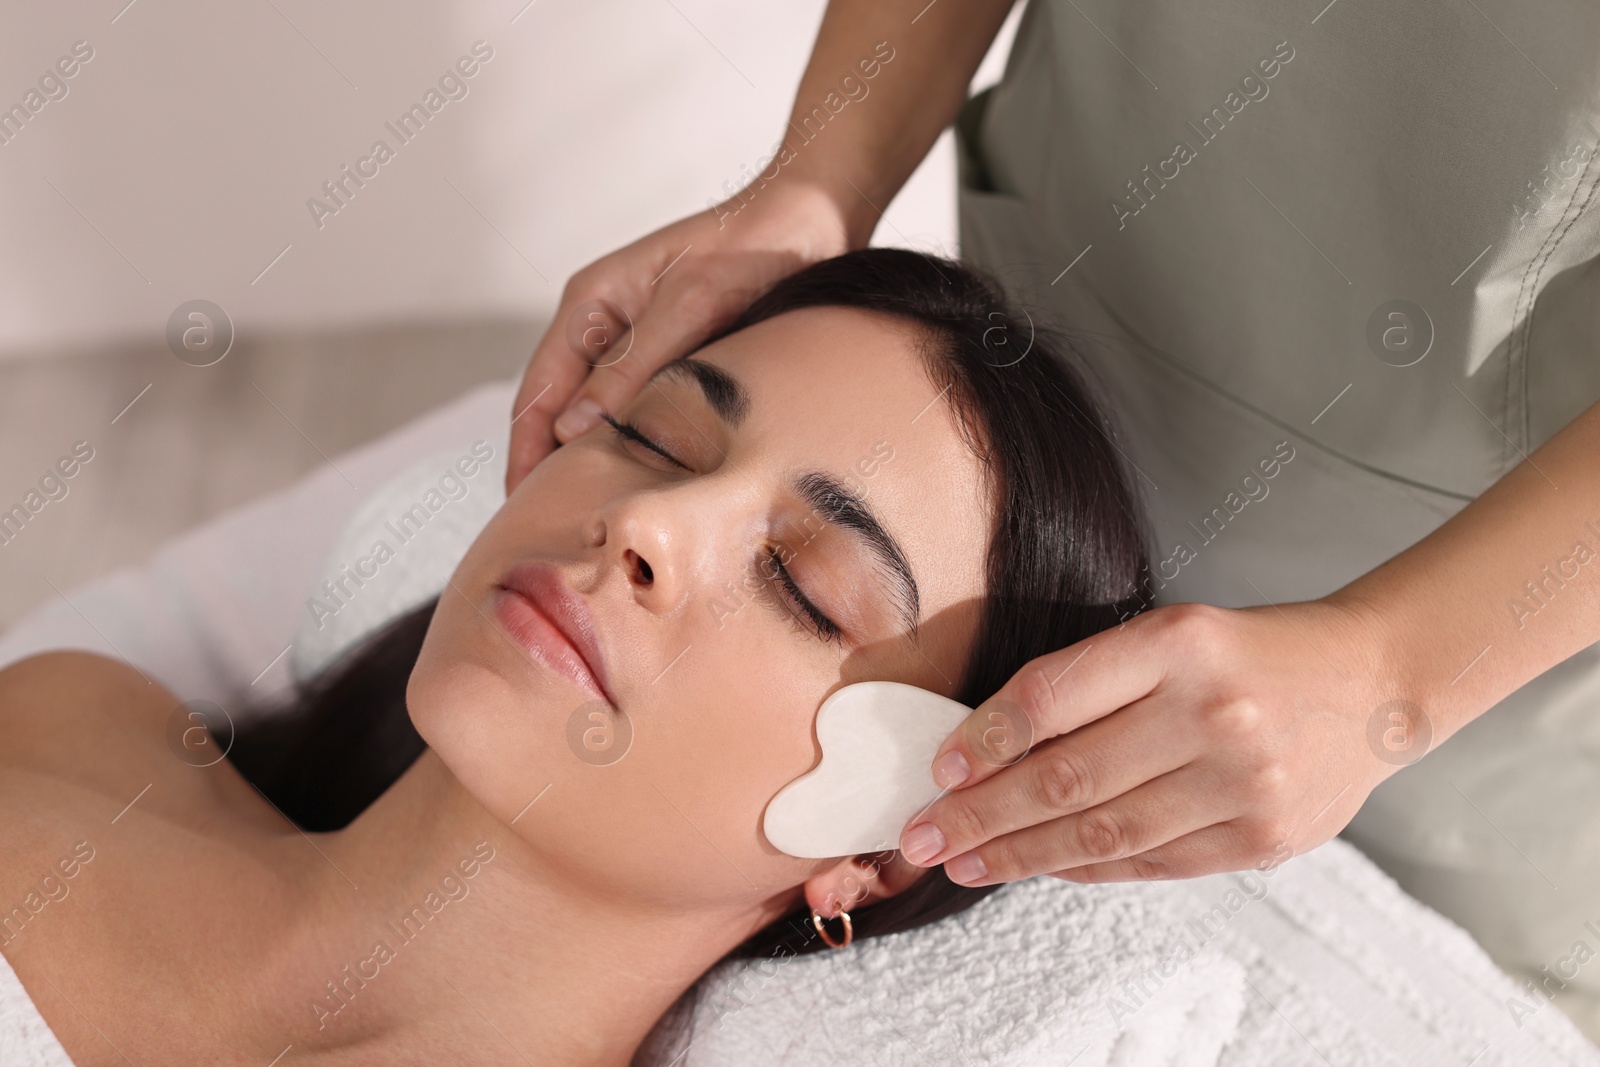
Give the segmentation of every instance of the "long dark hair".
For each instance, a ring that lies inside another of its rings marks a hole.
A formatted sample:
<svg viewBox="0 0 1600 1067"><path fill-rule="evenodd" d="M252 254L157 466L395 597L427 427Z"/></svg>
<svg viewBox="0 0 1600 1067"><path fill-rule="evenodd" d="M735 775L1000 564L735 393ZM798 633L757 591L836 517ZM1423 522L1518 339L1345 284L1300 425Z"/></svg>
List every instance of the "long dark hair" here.
<svg viewBox="0 0 1600 1067"><path fill-rule="evenodd" d="M849 307L893 314L921 328L929 375L947 394L969 445L986 469L996 495L985 598L958 699L976 707L1030 660L1103 630L1145 607L1136 583L1149 558L1149 520L1115 441L1115 426L1070 341L1009 303L993 278L953 261L904 250L871 247L822 261L781 280L708 342L786 312L811 307ZM400 618L296 692L291 707L245 720L229 754L236 767L303 830L343 828L392 784L425 749L404 706L407 681L436 605L435 600ZM889 899L851 910L856 940L920 927L970 907L999 886L965 887L949 881L940 866ZM804 906L748 937L725 960L803 954L824 948ZM660 1026L645 1046L659 1048Z"/></svg>

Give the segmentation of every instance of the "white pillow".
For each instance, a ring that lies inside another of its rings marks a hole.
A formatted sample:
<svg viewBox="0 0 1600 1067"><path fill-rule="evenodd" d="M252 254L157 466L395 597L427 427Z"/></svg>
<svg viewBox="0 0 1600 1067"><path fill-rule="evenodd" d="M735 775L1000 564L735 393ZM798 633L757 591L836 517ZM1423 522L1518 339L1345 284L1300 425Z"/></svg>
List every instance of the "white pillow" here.
<svg viewBox="0 0 1600 1067"><path fill-rule="evenodd" d="M294 677L306 681L388 621L437 596L474 539L505 500L506 449L480 437L467 447L438 452L416 461L375 488L350 517L317 570L295 628L291 658Z"/></svg>

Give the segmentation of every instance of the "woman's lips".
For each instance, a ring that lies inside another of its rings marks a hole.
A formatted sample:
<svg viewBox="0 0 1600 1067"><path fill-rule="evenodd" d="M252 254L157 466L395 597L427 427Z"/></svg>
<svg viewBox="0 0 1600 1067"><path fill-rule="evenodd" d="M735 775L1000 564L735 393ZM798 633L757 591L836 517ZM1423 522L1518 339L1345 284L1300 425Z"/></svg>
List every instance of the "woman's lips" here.
<svg viewBox="0 0 1600 1067"><path fill-rule="evenodd" d="M496 585L494 611L508 635L536 659L562 674L595 697L615 708L616 704L607 685L591 616L581 598L567 588L554 568L545 565L532 564L516 567Z"/></svg>

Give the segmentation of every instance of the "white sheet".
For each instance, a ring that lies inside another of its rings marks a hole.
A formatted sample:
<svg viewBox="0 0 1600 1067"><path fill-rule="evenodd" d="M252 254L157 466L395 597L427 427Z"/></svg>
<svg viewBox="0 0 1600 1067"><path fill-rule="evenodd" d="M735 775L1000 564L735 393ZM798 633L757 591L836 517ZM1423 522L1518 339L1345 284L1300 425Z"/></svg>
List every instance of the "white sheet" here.
<svg viewBox="0 0 1600 1067"><path fill-rule="evenodd" d="M36 1007L7 960L0 954L0 1064L4 1067L72 1067L72 1061Z"/></svg>

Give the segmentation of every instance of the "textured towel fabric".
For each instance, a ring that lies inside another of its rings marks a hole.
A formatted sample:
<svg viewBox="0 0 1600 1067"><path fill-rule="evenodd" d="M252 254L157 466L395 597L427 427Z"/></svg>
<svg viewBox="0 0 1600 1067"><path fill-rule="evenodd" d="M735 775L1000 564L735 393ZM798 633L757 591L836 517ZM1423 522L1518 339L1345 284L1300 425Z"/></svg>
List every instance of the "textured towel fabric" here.
<svg viewBox="0 0 1600 1067"><path fill-rule="evenodd" d="M1164 1067L1180 1063L1213 1065L1237 1029L1247 992L1240 963L1186 935L1183 924L1195 909L1187 896L1163 885L1083 887L1053 879L1036 879L1006 887L949 920L890 937L862 941L841 951L724 965L711 973L697 1005L685 1067L731 1067L758 1063L808 1067L846 1063L1106 1067Z"/></svg>
<svg viewBox="0 0 1600 1067"><path fill-rule="evenodd" d="M72 1067L72 1062L4 957L0 954L0 1067Z"/></svg>
<svg viewBox="0 0 1600 1067"><path fill-rule="evenodd" d="M685 1067L732 1067L754 1063L807 1067L853 1062L1017 1067L1170 1064L1234 1067L1409 1067L1438 1064L1483 1067L1600 1064L1600 1054L1554 1006L1518 1020L1507 1004L1527 998L1462 929L1409 897L1353 847L1337 839L1270 872L1220 875L1190 881L1084 886L1043 877L1009 886L946 922L832 952L771 962L726 964L713 973L696 1009Z"/></svg>
<svg viewBox="0 0 1600 1067"><path fill-rule="evenodd" d="M1511 983L1464 931L1404 894L1354 848L1337 840L1268 874L1224 875L1177 883L1083 886L1044 877L1008 887L944 923L838 952L771 963L726 965L708 977L696 1013L686 1067L837 1064L1069 1065L1218 1064L1227 1067L1348 1064L1597 1065L1600 1057L1559 1011ZM314 670L392 614L435 593L497 502L513 382L484 387L258 501L177 538L143 567L120 571L41 609L0 638L0 665L47 648L74 647L125 656L188 699L206 698L233 709L243 695L282 689L296 673ZM56 1067L43 1022L7 967L0 974L0 1064ZM332 616L309 604L344 567L360 568L386 523L409 511L424 530L381 565L367 564L363 586L348 582ZM471 491L441 503L426 496L452 462L483 438L497 458L466 481Z"/></svg>

